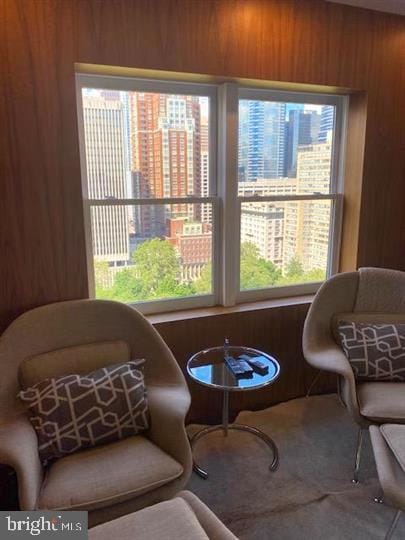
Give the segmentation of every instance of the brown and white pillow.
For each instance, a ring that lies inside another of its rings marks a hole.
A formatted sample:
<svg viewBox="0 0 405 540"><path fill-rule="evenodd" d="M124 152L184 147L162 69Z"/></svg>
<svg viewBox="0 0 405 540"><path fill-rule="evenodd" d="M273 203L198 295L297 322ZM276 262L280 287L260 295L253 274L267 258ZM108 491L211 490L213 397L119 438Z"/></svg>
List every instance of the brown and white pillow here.
<svg viewBox="0 0 405 540"><path fill-rule="evenodd" d="M351 365L357 380L368 381L405 381L405 324L376 324L341 321L339 325L339 333L342 347Z"/></svg>
<svg viewBox="0 0 405 540"><path fill-rule="evenodd" d="M128 362L110 365L85 375L74 374L46 379L19 393L19 397L28 407L29 418L37 434L40 459L45 463L52 459L86 448L110 442L127 437L148 429L149 421L143 370L144 360L133 360Z"/></svg>

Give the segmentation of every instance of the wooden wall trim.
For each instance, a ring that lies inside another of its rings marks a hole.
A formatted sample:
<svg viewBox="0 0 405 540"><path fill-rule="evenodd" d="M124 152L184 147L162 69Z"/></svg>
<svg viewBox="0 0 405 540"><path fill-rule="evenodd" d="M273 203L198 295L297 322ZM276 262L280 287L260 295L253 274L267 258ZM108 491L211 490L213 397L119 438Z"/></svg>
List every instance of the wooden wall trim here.
<svg viewBox="0 0 405 540"><path fill-rule="evenodd" d="M351 271L357 269L357 257L358 253L360 220L363 172L366 127L367 117L367 97L365 93L357 93L351 95L349 101L345 158L344 181L344 207L342 235L339 271Z"/></svg>

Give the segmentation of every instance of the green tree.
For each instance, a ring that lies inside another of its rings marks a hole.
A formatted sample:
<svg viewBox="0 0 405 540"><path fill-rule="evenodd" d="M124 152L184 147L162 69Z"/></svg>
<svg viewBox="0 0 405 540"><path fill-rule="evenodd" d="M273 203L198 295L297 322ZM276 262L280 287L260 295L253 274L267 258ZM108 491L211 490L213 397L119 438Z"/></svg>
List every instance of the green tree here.
<svg viewBox="0 0 405 540"><path fill-rule="evenodd" d="M134 302L142 299L142 285L141 280L136 277L134 267L132 266L123 269L116 274L112 291L113 299L125 302Z"/></svg>
<svg viewBox="0 0 405 540"><path fill-rule="evenodd" d="M94 262L95 286L97 298L109 299L111 294L111 289L108 285L111 279L108 262L100 260L95 259Z"/></svg>
<svg viewBox="0 0 405 540"><path fill-rule="evenodd" d="M197 279L194 283L194 287L196 294L206 294L212 292L212 264L208 262L204 267L201 272L200 278Z"/></svg>
<svg viewBox="0 0 405 540"><path fill-rule="evenodd" d="M303 275L304 273L303 267L298 257L293 257L289 262L287 266L286 272L286 276L290 278L294 277L299 277Z"/></svg>
<svg viewBox="0 0 405 540"><path fill-rule="evenodd" d="M133 255L134 264L121 270L116 273L112 288L103 292L103 298L109 298L125 302L132 302L184 296L189 296L196 293L192 284L185 284L180 282L181 274L181 268L179 259L174 247L170 242L156 238L143 242L136 250Z"/></svg>
<svg viewBox="0 0 405 540"><path fill-rule="evenodd" d="M326 278L326 272L324 269L318 268L314 268L304 274L304 278L306 282L313 282L324 281Z"/></svg>
<svg viewBox="0 0 405 540"><path fill-rule="evenodd" d="M162 240L158 238L155 238L144 242L136 249L133 255L133 260L137 275L141 278L144 288L152 294L160 288L163 282L167 285L176 284L180 276L180 265L178 257L172 244L166 240Z"/></svg>
<svg viewBox="0 0 405 540"><path fill-rule="evenodd" d="M266 260L260 256L259 250L256 245L250 242L243 242L241 245L241 257L240 280L240 286L242 290L268 287L276 284L281 277L281 273L272 262Z"/></svg>
<svg viewBox="0 0 405 540"><path fill-rule="evenodd" d="M249 242L242 242L241 247L240 278L241 289L250 289L268 287L274 285L281 276L281 272L277 269L273 263L262 258L256 245ZM212 266L210 262L204 268L199 279L194 283L194 287L197 293L202 294L211 292L211 284Z"/></svg>
<svg viewBox="0 0 405 540"><path fill-rule="evenodd" d="M316 282L325 280L326 274L325 270L319 268L315 268L305 272L301 263L297 256L295 256L290 260L288 264L284 275L279 279L278 285L290 285L309 282Z"/></svg>

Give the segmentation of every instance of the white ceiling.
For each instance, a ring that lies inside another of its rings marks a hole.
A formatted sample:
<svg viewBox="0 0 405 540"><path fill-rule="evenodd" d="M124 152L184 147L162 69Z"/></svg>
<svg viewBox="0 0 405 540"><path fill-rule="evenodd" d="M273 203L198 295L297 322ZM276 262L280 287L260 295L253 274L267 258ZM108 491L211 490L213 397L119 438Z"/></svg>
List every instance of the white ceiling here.
<svg viewBox="0 0 405 540"><path fill-rule="evenodd" d="M357 7L365 8L373 10L381 11L405 15L405 0L325 0L331 2L351 5Z"/></svg>

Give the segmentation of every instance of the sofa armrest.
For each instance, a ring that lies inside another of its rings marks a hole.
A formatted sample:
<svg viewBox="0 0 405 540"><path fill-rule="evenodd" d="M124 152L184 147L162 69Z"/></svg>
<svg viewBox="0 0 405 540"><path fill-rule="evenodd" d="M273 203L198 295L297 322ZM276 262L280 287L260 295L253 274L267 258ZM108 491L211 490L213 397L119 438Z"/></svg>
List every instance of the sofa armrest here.
<svg viewBox="0 0 405 540"><path fill-rule="evenodd" d="M192 459L190 446L185 427L185 418L190 406L191 399L187 387L182 385L168 386L161 386L153 385L147 387L148 404L151 421L149 436L153 442L179 462L184 467L187 478L191 471Z"/></svg>
<svg viewBox="0 0 405 540"><path fill-rule="evenodd" d="M14 468L17 474L19 498L20 506L21 510L35 510L37 501L43 480L43 472L42 465L39 458L37 437L34 429L25 415L19 415L6 422L0 424L0 462Z"/></svg>

